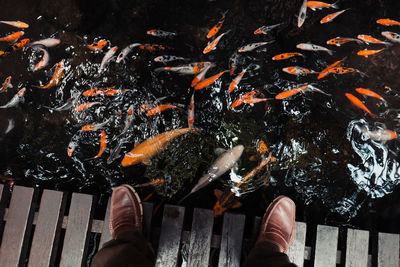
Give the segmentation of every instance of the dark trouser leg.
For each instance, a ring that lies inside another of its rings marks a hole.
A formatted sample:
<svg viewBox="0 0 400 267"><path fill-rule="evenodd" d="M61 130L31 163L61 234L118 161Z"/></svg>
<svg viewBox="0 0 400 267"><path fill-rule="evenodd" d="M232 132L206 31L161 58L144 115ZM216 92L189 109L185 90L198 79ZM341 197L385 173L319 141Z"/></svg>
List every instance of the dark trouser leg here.
<svg viewBox="0 0 400 267"><path fill-rule="evenodd" d="M284 253L280 253L278 246L268 242L258 242L251 251L244 265L246 267L296 267L298 266L290 262L288 256Z"/></svg>
<svg viewBox="0 0 400 267"><path fill-rule="evenodd" d="M94 257L91 264L92 267L126 267L130 266L135 267L151 267L155 266L155 259L154 252L150 245L141 233L136 231L128 231L121 233L114 241L114 239L104 244L102 248Z"/></svg>

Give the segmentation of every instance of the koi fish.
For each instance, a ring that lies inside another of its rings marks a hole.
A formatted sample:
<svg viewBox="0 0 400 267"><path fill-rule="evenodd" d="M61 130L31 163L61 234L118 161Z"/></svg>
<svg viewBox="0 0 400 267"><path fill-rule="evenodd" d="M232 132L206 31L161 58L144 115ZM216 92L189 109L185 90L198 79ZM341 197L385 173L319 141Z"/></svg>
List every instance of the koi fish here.
<svg viewBox="0 0 400 267"><path fill-rule="evenodd" d="M359 52L358 50L357 55L363 56L367 58L368 58L368 56L376 54L384 50L385 49L375 50L369 50L365 49L360 51Z"/></svg>
<svg viewBox="0 0 400 267"><path fill-rule="evenodd" d="M376 93L368 89L362 88L356 88L355 90L359 93L363 95L364 95L368 96L373 97L382 101L383 101L386 106L387 106L387 102L386 101L383 97Z"/></svg>
<svg viewBox="0 0 400 267"><path fill-rule="evenodd" d="M19 50L23 48L28 44L29 44L30 40L29 38L27 38L20 40L21 41L15 43L12 45L12 49L15 51Z"/></svg>
<svg viewBox="0 0 400 267"><path fill-rule="evenodd" d="M361 74L362 75L364 76L367 75L358 70L353 68L336 67L332 67L334 68L329 68L327 71L327 72L335 74L343 74L356 72Z"/></svg>
<svg viewBox="0 0 400 267"><path fill-rule="evenodd" d="M235 108L243 104L246 99L254 99L258 92L254 90L247 93L246 93L238 98L232 103L231 108Z"/></svg>
<svg viewBox="0 0 400 267"><path fill-rule="evenodd" d="M143 50L150 51L148 52L153 52L159 50L165 50L166 48L164 46L156 44L142 44L144 45L140 45L139 48Z"/></svg>
<svg viewBox="0 0 400 267"><path fill-rule="evenodd" d="M230 32L230 30L221 34L211 42L209 42L205 48L204 47L203 54L206 54L212 51L213 50L215 50L217 45L222 37L226 34Z"/></svg>
<svg viewBox="0 0 400 267"><path fill-rule="evenodd" d="M176 129L156 135L135 146L130 152L125 155L121 163L122 166L125 167L136 164L140 163L149 164L149 160L154 156L163 151L168 145L172 140L179 136L189 132L197 132L197 129L193 128L184 128L180 129Z"/></svg>
<svg viewBox="0 0 400 267"><path fill-rule="evenodd" d="M166 67L156 68L155 70L156 72L165 71L169 71L176 72L180 74L196 74L200 72L206 67L212 64L214 64L210 62L194 62L196 63L192 63L178 66L174 67Z"/></svg>
<svg viewBox="0 0 400 267"><path fill-rule="evenodd" d="M13 88L13 85L11 83L11 78L13 77L9 76L8 76L3 83L0 90L0 93L6 92L8 88Z"/></svg>
<svg viewBox="0 0 400 267"><path fill-rule="evenodd" d="M263 102L269 100L266 98L245 98L243 101L243 103L248 104L252 105L251 106L256 103Z"/></svg>
<svg viewBox="0 0 400 267"><path fill-rule="evenodd" d="M153 180L149 182L142 184L133 186L139 188L143 187L154 186L163 184L166 181L163 179L157 179Z"/></svg>
<svg viewBox="0 0 400 267"><path fill-rule="evenodd" d="M358 98L353 95L349 93L345 93L345 95L352 103L352 104L365 111L373 118L374 118L378 117L370 111Z"/></svg>
<svg viewBox="0 0 400 267"><path fill-rule="evenodd" d="M34 86L34 87L42 89L47 89L55 86L59 84L62 78L65 76L64 71L63 63L61 60L56 66L52 77L48 84L44 86Z"/></svg>
<svg viewBox="0 0 400 267"><path fill-rule="evenodd" d="M193 128L194 120L194 91L193 94L192 94L188 110L188 126L189 128Z"/></svg>
<svg viewBox="0 0 400 267"><path fill-rule="evenodd" d="M19 28L28 28L29 26L28 24L21 21L0 21L0 23L1 23L13 26Z"/></svg>
<svg viewBox="0 0 400 267"><path fill-rule="evenodd" d="M239 159L244 149L244 145L239 145L221 154L210 167L205 175L202 176L197 183L190 192L179 201L179 204L188 197L197 191L206 186L215 180L233 167Z"/></svg>
<svg viewBox="0 0 400 267"><path fill-rule="evenodd" d="M23 35L24 35L24 32L22 31L18 31L20 32L16 32L4 37L0 38L0 41L13 42L17 40Z"/></svg>
<svg viewBox="0 0 400 267"><path fill-rule="evenodd" d="M269 31L271 31L276 28L282 25L284 23L280 23L278 24L267 26L262 26L254 31L254 34L266 34L264 35L268 34Z"/></svg>
<svg viewBox="0 0 400 267"><path fill-rule="evenodd" d="M286 67L281 70L287 73L295 75L303 75L319 73L315 71L310 69L305 68L298 66L289 66L291 67Z"/></svg>
<svg viewBox="0 0 400 267"><path fill-rule="evenodd" d="M97 88L89 89L83 92L82 95L85 96L95 96L103 94L107 91L105 90L110 90L115 88L115 86L110 86L112 87L102 88Z"/></svg>
<svg viewBox="0 0 400 267"><path fill-rule="evenodd" d="M124 93L131 90L128 89L108 89L104 91L104 95L108 96L112 96L117 95Z"/></svg>
<svg viewBox="0 0 400 267"><path fill-rule="evenodd" d="M264 46L272 43L275 41L270 41L268 42L260 42L248 44L243 46L239 48L238 47L238 52L242 53L243 52L248 52L258 48L262 46Z"/></svg>
<svg viewBox="0 0 400 267"><path fill-rule="evenodd" d="M382 35L383 36L390 40L390 41L400 43L400 34L398 34L393 32L385 31L381 33Z"/></svg>
<svg viewBox="0 0 400 267"><path fill-rule="evenodd" d="M258 154L256 155L251 156L250 159L250 160L254 161L261 156L264 156L269 153L269 149L268 148L262 139L261 141L260 139L257 150Z"/></svg>
<svg viewBox="0 0 400 267"><path fill-rule="evenodd" d="M330 14L323 18L320 22L320 24L322 24L330 22L335 19L335 18L343 13L349 9L345 9L341 11L340 11Z"/></svg>
<svg viewBox="0 0 400 267"><path fill-rule="evenodd" d="M218 22L208 33L206 37L208 38L206 39L210 39L212 37L216 35L221 28L224 22L226 15L228 12L228 10L226 10L222 15L221 19Z"/></svg>
<svg viewBox="0 0 400 267"><path fill-rule="evenodd" d="M147 33L148 35L152 35L152 36L164 38L169 37L173 37L177 35L178 34L174 32L170 32L157 29L151 29L153 30L148 30Z"/></svg>
<svg viewBox="0 0 400 267"><path fill-rule="evenodd" d="M115 148L111 151L109 157L107 159L107 164L111 164L114 161L121 156L120 154L122 147L122 145L128 140L124 138L120 138L122 139L119 139L117 144Z"/></svg>
<svg viewBox="0 0 400 267"><path fill-rule="evenodd" d="M123 49L117 57L116 62L116 63L120 63L123 59L125 59L127 55L131 52L133 48L143 45L139 43L134 43L132 44L131 44Z"/></svg>
<svg viewBox="0 0 400 267"><path fill-rule="evenodd" d="M0 56L6 55L10 54L10 52L0 50Z"/></svg>
<svg viewBox="0 0 400 267"><path fill-rule="evenodd" d="M297 52L294 52L290 53L284 53L276 55L273 58L272 56L272 60L285 60L289 58L291 58L295 56L299 56L306 57L302 54Z"/></svg>
<svg viewBox="0 0 400 267"><path fill-rule="evenodd" d="M304 85L302 86L282 92L275 96L275 99L280 100L282 100L292 96L299 93L303 93L307 91L313 91L317 92L330 96L330 94L328 94L321 90L311 85Z"/></svg>
<svg viewBox="0 0 400 267"><path fill-rule="evenodd" d="M320 73L317 78L319 79L323 78L329 74L330 72L328 70L335 67L341 66L346 58L345 56L344 58L338 61L336 61L332 64L328 66L320 72Z"/></svg>
<svg viewBox="0 0 400 267"><path fill-rule="evenodd" d="M169 109L173 109L173 108L181 110L183 109L177 106L173 105L163 104L165 105L160 105L149 110L146 114L148 116L152 116L158 114L163 111Z"/></svg>
<svg viewBox="0 0 400 267"><path fill-rule="evenodd" d="M198 83L203 80L206 74L210 68L215 66L215 64L210 64L202 70L193 80L191 84L191 87L193 87Z"/></svg>
<svg viewBox="0 0 400 267"><path fill-rule="evenodd" d="M215 75L203 80L196 84L197 85L193 88L196 90L200 90L207 87L212 84L224 74L227 71L223 71Z"/></svg>
<svg viewBox="0 0 400 267"><path fill-rule="evenodd" d="M186 58L170 55L162 55L164 56L159 56L155 58L154 59L155 62L165 63L178 60L183 60L185 61L190 59Z"/></svg>
<svg viewBox="0 0 400 267"><path fill-rule="evenodd" d="M370 131L366 128L364 127L361 131L372 139L376 141L389 141L397 138L398 136L396 132L391 130L386 130L388 129L382 130L382 129L375 131Z"/></svg>
<svg viewBox="0 0 400 267"><path fill-rule="evenodd" d="M385 42L377 39L369 35L358 35L357 38L364 41L365 43L369 44L373 43L371 44L380 44L391 45L391 43Z"/></svg>
<svg viewBox="0 0 400 267"><path fill-rule="evenodd" d="M237 67L238 62L239 58L239 56L237 52L236 52L230 57L229 62L230 75L232 76Z"/></svg>
<svg viewBox="0 0 400 267"><path fill-rule="evenodd" d="M307 0L304 0L300 8L298 18L298 28L299 28L303 25L306 18L307 6Z"/></svg>
<svg viewBox="0 0 400 267"><path fill-rule="evenodd" d="M91 107L95 105L101 104L101 102L88 102L83 104L82 104L74 108L74 111L81 111Z"/></svg>
<svg viewBox="0 0 400 267"><path fill-rule="evenodd" d="M104 69L104 68L109 62L115 53L118 49L118 46L113 46L115 47L110 48L104 56L100 65L100 67L98 73L100 74Z"/></svg>
<svg viewBox="0 0 400 267"><path fill-rule="evenodd" d="M67 152L67 154L70 158L78 145L78 137L77 139L74 135L68 145Z"/></svg>
<svg viewBox="0 0 400 267"><path fill-rule="evenodd" d="M91 44L87 45L88 48L93 51L98 51L103 49L108 43L109 42L105 40L101 40L96 42L95 42Z"/></svg>
<svg viewBox="0 0 400 267"><path fill-rule="evenodd" d="M53 111L63 111L71 109L73 105L73 101L74 99L72 97L68 99L67 100L64 104L60 106L55 108L47 107L45 107Z"/></svg>
<svg viewBox="0 0 400 267"><path fill-rule="evenodd" d="M39 40L31 43L29 46L33 46L40 45L50 48L48 47L53 47L58 45L62 42L58 39L54 38L47 38L45 39Z"/></svg>
<svg viewBox="0 0 400 267"><path fill-rule="evenodd" d="M246 72L248 68L246 68L242 70L242 72L237 75L232 81L229 86L228 91L228 92L232 92L235 88L237 88L238 85Z"/></svg>
<svg viewBox="0 0 400 267"><path fill-rule="evenodd" d="M107 144L107 136L105 131L103 130L101 131L100 140L100 149L98 153L93 159L99 158L104 152L106 148Z"/></svg>
<svg viewBox="0 0 400 267"><path fill-rule="evenodd" d="M2 106L0 106L0 108L8 108L15 107L20 103L24 102L24 97L26 90L26 88L25 87L20 90L19 90L17 94L13 96L13 98L6 104Z"/></svg>
<svg viewBox="0 0 400 267"><path fill-rule="evenodd" d="M97 124L90 124L86 125L81 128L81 131L96 131L104 127L111 119L109 119L101 123Z"/></svg>
<svg viewBox="0 0 400 267"><path fill-rule="evenodd" d="M341 45L352 41L356 42L361 45L365 43L364 42L358 39L353 38L337 37L332 39L331 39L326 42L327 44L332 45L341 46Z"/></svg>
<svg viewBox="0 0 400 267"><path fill-rule="evenodd" d="M316 9L331 8L338 9L337 2L332 4L330 4L318 1L308 1L307 3L307 7L314 11L318 10Z"/></svg>
<svg viewBox="0 0 400 267"><path fill-rule="evenodd" d="M324 47L309 43L301 43L295 46L298 47L296 48L303 50L316 52L314 51L322 51L326 52L330 55L333 55L334 51L328 49Z"/></svg>
<svg viewBox="0 0 400 267"><path fill-rule="evenodd" d="M133 109L134 107L135 106L131 105L128 110L127 113L125 120L124 127L123 131L117 136L120 137L124 135L127 132L131 125L134 117Z"/></svg>
<svg viewBox="0 0 400 267"><path fill-rule="evenodd" d="M379 24L386 26L391 26L395 25L400 26L400 22L390 19L380 19L376 21Z"/></svg>
<svg viewBox="0 0 400 267"><path fill-rule="evenodd" d="M35 71L39 70L47 66L50 58L47 50L40 47L37 47L38 50L43 52L43 55L41 60L35 65L34 70Z"/></svg>

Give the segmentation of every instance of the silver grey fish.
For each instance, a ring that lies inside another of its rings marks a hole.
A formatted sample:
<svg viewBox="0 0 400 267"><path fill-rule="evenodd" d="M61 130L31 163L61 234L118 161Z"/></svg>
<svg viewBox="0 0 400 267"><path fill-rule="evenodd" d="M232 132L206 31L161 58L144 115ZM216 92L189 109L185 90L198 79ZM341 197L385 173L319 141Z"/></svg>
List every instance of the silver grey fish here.
<svg viewBox="0 0 400 267"><path fill-rule="evenodd" d="M156 29L151 29L153 30L149 30L148 29L147 34L152 35L157 37L161 37L163 38L168 37L172 37L177 35L178 34L174 32L170 32L162 30Z"/></svg>
<svg viewBox="0 0 400 267"><path fill-rule="evenodd" d="M206 186L210 183L215 180L233 167L240 157L244 149L244 145L238 145L220 155L208 170L206 174L201 177L198 182L193 188L190 193L180 200L179 203L180 203L189 196L200 189Z"/></svg>
<svg viewBox="0 0 400 267"><path fill-rule="evenodd" d="M159 56L153 59L155 60L153 61L158 62L165 63L178 60L190 60L187 58L181 57L170 55L161 55L163 56Z"/></svg>
<svg viewBox="0 0 400 267"><path fill-rule="evenodd" d="M116 63L120 63L132 50L132 49L141 45L140 43L134 43L130 45L123 49L117 57Z"/></svg>
<svg viewBox="0 0 400 267"><path fill-rule="evenodd" d="M110 60L113 56L117 50L119 48L116 46L111 48L110 48L104 56L101 63L98 73L100 74L103 70L106 65Z"/></svg>
<svg viewBox="0 0 400 267"><path fill-rule="evenodd" d="M303 24L306 18L307 6L307 0L304 0L300 9L298 19L298 27L300 28Z"/></svg>
<svg viewBox="0 0 400 267"><path fill-rule="evenodd" d="M248 44L239 48L238 51L239 52L248 52L265 45L267 45L275 41L269 41L267 42L261 42Z"/></svg>
<svg viewBox="0 0 400 267"><path fill-rule="evenodd" d="M19 103L24 101L24 96L26 89L24 86L15 96L14 94L14 96L8 103L2 106L0 106L0 108L8 108L17 106Z"/></svg>
<svg viewBox="0 0 400 267"><path fill-rule="evenodd" d="M255 33L262 34L268 34L268 32L282 25L284 23L278 23L280 24L276 24L267 26L262 26L255 31Z"/></svg>
<svg viewBox="0 0 400 267"><path fill-rule="evenodd" d="M44 39L30 43L28 46L43 45L41 46L49 47L53 47L59 45L61 41L59 39L53 38L46 38L48 39Z"/></svg>
<svg viewBox="0 0 400 267"><path fill-rule="evenodd" d="M297 48L302 50L311 51L324 51L328 53L329 55L333 55L334 51L332 50L330 50L322 46L317 45L309 43L301 43L295 46L297 47Z"/></svg>
<svg viewBox="0 0 400 267"><path fill-rule="evenodd" d="M205 68L212 64L214 64L210 62L194 62L196 63L192 63L178 66L174 67L164 67L156 68L155 71L157 72L164 71L168 71L175 72L181 74L188 74L188 75L192 74L196 74L200 72Z"/></svg>

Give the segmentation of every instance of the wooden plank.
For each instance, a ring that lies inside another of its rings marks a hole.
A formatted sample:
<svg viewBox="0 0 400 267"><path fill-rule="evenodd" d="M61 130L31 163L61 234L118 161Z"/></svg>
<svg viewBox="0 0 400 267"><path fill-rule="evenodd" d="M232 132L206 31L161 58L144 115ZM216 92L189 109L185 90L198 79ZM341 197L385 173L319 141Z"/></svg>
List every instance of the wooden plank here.
<svg viewBox="0 0 400 267"><path fill-rule="evenodd" d="M295 236L293 242L288 251L287 254L291 262L295 263L298 267L303 267L304 263L305 250L306 228L306 223L302 222L296 222L296 227Z"/></svg>
<svg viewBox="0 0 400 267"><path fill-rule="evenodd" d="M397 234L379 233L378 238L378 267L383 267L390 266L392 267L399 266L399 235Z"/></svg>
<svg viewBox="0 0 400 267"><path fill-rule="evenodd" d="M53 266L56 257L58 241L61 228L62 220L64 213L65 201L63 192L59 192L51 190L44 190L41 198L40 207L37 218L36 226L32 242L29 259L28 266L38 267Z"/></svg>
<svg viewBox="0 0 400 267"><path fill-rule="evenodd" d="M171 205L165 205L164 210L161 229L158 251L157 255L156 266L163 267L176 267L178 260L178 255L183 224L184 214L184 207L180 207Z"/></svg>
<svg viewBox="0 0 400 267"><path fill-rule="evenodd" d="M368 231L357 230L351 229L347 229L346 257L345 258L345 267L352 267L367 266L368 262L368 255L369 235Z"/></svg>
<svg viewBox="0 0 400 267"><path fill-rule="evenodd" d="M254 219L253 225L251 233L250 243L251 247L252 248L257 240L257 239L259 235L260 228L262 220L262 217L256 216Z"/></svg>
<svg viewBox="0 0 400 267"><path fill-rule="evenodd" d="M61 267L68 266L75 267L82 266L86 253L88 241L88 235L90 227L90 221L92 213L92 208L93 196L84 194L74 193L73 192L72 196L67 225L64 241L60 264Z"/></svg>
<svg viewBox="0 0 400 267"><path fill-rule="evenodd" d="M27 244L29 241L29 237L32 225L31 225L33 218L34 210L35 206L33 202L34 193L34 189L20 186L15 186L12 195L8 214L7 215L7 220L4 231L2 243L0 250L0 260L1 266L21 266L26 257L27 248Z"/></svg>
<svg viewBox="0 0 400 267"><path fill-rule="evenodd" d="M143 208L143 233L147 239L148 240L150 240L151 232L151 227L153 208L153 203L147 202L142 202Z"/></svg>
<svg viewBox="0 0 400 267"><path fill-rule="evenodd" d="M338 241L338 228L329 226L321 225L317 225L317 232L315 252L315 262L314 267L325 267L336 266L337 249Z"/></svg>
<svg viewBox="0 0 400 267"><path fill-rule="evenodd" d="M220 250L218 266L221 267L229 266L231 267L240 266L240 260L242 244L244 227L245 221L245 216L241 214L237 214L225 213L223 222L222 235L221 246Z"/></svg>
<svg viewBox="0 0 400 267"><path fill-rule="evenodd" d="M111 198L109 198L106 212L103 225L101 237L98 249L101 249L105 242L107 242L112 239L112 238L109 227L110 209L111 202Z"/></svg>
<svg viewBox="0 0 400 267"><path fill-rule="evenodd" d="M209 267L210 248L213 226L214 214L213 210L199 209L194 209L192 225L190 237L189 250L188 261L187 266L195 266L202 267L200 266Z"/></svg>

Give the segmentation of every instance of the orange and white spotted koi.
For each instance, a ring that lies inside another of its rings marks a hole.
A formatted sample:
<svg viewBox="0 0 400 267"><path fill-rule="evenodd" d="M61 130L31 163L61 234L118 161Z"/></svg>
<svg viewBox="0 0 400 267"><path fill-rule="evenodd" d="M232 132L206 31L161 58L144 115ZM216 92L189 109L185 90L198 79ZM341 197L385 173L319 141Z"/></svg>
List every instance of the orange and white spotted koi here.
<svg viewBox="0 0 400 267"><path fill-rule="evenodd" d="M276 55L273 58L272 56L272 60L285 60L291 58L295 56L302 56L303 58L306 57L302 54L297 52L293 52L289 53L284 53Z"/></svg>
<svg viewBox="0 0 400 267"><path fill-rule="evenodd" d="M107 146L107 136L105 131L103 130L102 129L100 136L100 149L98 153L93 159L99 158L104 152Z"/></svg>
<svg viewBox="0 0 400 267"><path fill-rule="evenodd" d="M320 24L322 24L330 22L335 19L335 18L343 13L349 9L345 9L340 11L339 11L328 15L322 19L321 18Z"/></svg>
<svg viewBox="0 0 400 267"><path fill-rule="evenodd" d="M182 110L182 108L175 105L164 104L155 107L149 110L146 114L148 116L152 116L160 113L168 109L177 109Z"/></svg>
<svg viewBox="0 0 400 267"><path fill-rule="evenodd" d="M365 49L365 50L358 51L357 54L357 55L364 56L366 58L368 58L368 56L376 54L381 52L385 49L375 50L369 50Z"/></svg>
<svg viewBox="0 0 400 267"><path fill-rule="evenodd" d="M115 47L110 48L104 56L100 65L99 71L98 72L99 74L103 71L105 67L109 62L118 49L118 46L113 46Z"/></svg>
<svg viewBox="0 0 400 267"><path fill-rule="evenodd" d="M233 90L237 88L237 87L244 75L247 71L248 67L244 69L243 68L242 72L237 75L232 81L229 86L228 91L228 92L232 92Z"/></svg>
<svg viewBox="0 0 400 267"><path fill-rule="evenodd" d="M178 66L174 67L164 67L156 68L155 71L157 72L164 71L168 71L175 72L181 74L186 74L190 75L191 74L195 74L199 73L205 68L214 63L208 62L194 62L196 63L192 63Z"/></svg>
<svg viewBox="0 0 400 267"><path fill-rule="evenodd" d="M35 71L39 70L47 66L50 58L49 54L47 50L40 47L37 47L36 49L43 52L43 55L40 61L35 65L34 70Z"/></svg>
<svg viewBox="0 0 400 267"><path fill-rule="evenodd" d="M226 10L222 15L221 19L218 22L208 33L206 37L208 38L206 39L209 39L217 34L221 28L225 20L226 16L226 15L228 12L228 10Z"/></svg>
<svg viewBox="0 0 400 267"><path fill-rule="evenodd" d="M286 67L281 70L289 74L298 75L305 75L319 73L315 71L310 69L305 68L298 66L289 66L291 67Z"/></svg>
<svg viewBox="0 0 400 267"><path fill-rule="evenodd" d="M193 128L194 120L194 91L193 94L192 94L188 110L188 128Z"/></svg>
<svg viewBox="0 0 400 267"><path fill-rule="evenodd" d="M318 75L317 79L321 79L328 75L331 72L327 71L332 68L341 66L346 58L345 56L343 59L336 61L332 64L328 66L320 72L320 74Z"/></svg>
<svg viewBox="0 0 400 267"><path fill-rule="evenodd" d="M226 34L230 32L230 30L227 31L221 34L211 42L209 42L205 48L204 47L203 54L206 54L216 49L216 47L218 44L221 38Z"/></svg>
<svg viewBox="0 0 400 267"><path fill-rule="evenodd" d="M382 41L375 38L369 35L358 35L357 38L363 41L368 44L378 44L391 45L391 43Z"/></svg>
<svg viewBox="0 0 400 267"><path fill-rule="evenodd" d="M13 88L13 85L11 83L11 78L13 77L9 76L8 76L3 83L0 89L0 93L7 92L8 87L9 88Z"/></svg>
<svg viewBox="0 0 400 267"><path fill-rule="evenodd" d="M341 37L338 37L331 39L326 42L327 44L331 45L335 45L339 47L340 46L343 44L354 41L361 45L365 43L364 42L358 39L352 38Z"/></svg>
<svg viewBox="0 0 400 267"><path fill-rule="evenodd" d="M110 122L111 118L101 123L95 124L90 124L86 125L81 128L81 131L96 131L104 127L104 126Z"/></svg>
<svg viewBox="0 0 400 267"><path fill-rule="evenodd" d="M313 91L317 92L330 96L330 94L328 94L321 90L311 85L307 84L308 85L303 85L299 87L282 92L275 96L275 99L280 100L282 100L297 94L299 93L303 93L307 91Z"/></svg>
<svg viewBox="0 0 400 267"><path fill-rule="evenodd" d="M215 66L215 64L213 63L211 64L210 64L206 67L193 79L191 83L191 87L193 87L198 83L203 80L205 76L209 69Z"/></svg>
<svg viewBox="0 0 400 267"><path fill-rule="evenodd" d="M96 42L95 42L91 44L87 45L88 48L93 51L98 51L103 49L108 43L109 42L105 40L101 40Z"/></svg>
<svg viewBox="0 0 400 267"><path fill-rule="evenodd" d="M0 38L0 41L11 42L13 42L17 40L23 35L24 35L24 32L22 31L18 31L20 32L16 32L4 37Z"/></svg>
<svg viewBox="0 0 400 267"><path fill-rule="evenodd" d="M0 23L6 24L12 26L19 28L27 28L30 26L26 23L21 21L0 21Z"/></svg>
<svg viewBox="0 0 400 267"><path fill-rule="evenodd" d="M115 88L115 86L110 86L112 87L102 88L97 88L89 89L83 92L82 95L85 96L92 96L103 95L107 90L111 90Z"/></svg>
<svg viewBox="0 0 400 267"><path fill-rule="evenodd" d="M390 41L400 43L400 34L388 31L385 31L381 33L382 35L383 36L390 40Z"/></svg>
<svg viewBox="0 0 400 267"><path fill-rule="evenodd" d="M61 79L65 76L63 63L61 60L56 66L55 70L51 79L47 85L43 86L32 86L42 89L47 89L53 87L57 85L61 82Z"/></svg>
<svg viewBox="0 0 400 267"><path fill-rule="evenodd" d="M84 103L74 108L74 111L81 111L91 107L95 105L101 104L101 102L86 102L88 103Z"/></svg>
<svg viewBox="0 0 400 267"><path fill-rule="evenodd" d="M19 103L24 102L24 97L26 90L26 88L25 87L18 91L18 92L8 103L2 106L0 106L0 108L7 108L16 107Z"/></svg>

